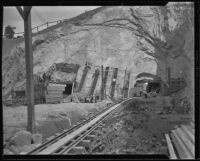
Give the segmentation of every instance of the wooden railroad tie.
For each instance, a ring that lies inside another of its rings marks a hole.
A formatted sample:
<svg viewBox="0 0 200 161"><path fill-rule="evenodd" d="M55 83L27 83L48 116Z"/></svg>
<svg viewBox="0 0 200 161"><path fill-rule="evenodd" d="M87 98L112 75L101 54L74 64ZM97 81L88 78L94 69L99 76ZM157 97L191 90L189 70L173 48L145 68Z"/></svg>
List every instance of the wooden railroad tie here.
<svg viewBox="0 0 200 161"><path fill-rule="evenodd" d="M86 152L85 147L79 146L77 146L73 148L68 152L67 151L67 155L68 153L75 154L85 154ZM65 153L64 152L64 154L65 154Z"/></svg>

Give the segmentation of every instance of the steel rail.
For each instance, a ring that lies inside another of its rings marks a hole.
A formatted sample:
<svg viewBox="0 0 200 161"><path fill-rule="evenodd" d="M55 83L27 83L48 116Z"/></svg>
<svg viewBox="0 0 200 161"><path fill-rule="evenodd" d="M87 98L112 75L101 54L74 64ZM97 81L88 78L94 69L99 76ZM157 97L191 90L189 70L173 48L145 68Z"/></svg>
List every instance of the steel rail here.
<svg viewBox="0 0 200 161"><path fill-rule="evenodd" d="M53 138L44 143L40 146L28 153L27 154L27 155L38 154L59 154L69 152L70 150L71 149L79 143L93 131L98 128L104 119L109 118L105 116L109 116L110 113L116 109L125 102L126 102L132 99L133 98L131 98L118 103L114 104L98 113L86 120L85 120L77 125L74 126L69 129L66 130L60 134L57 135ZM79 141L74 141L77 140Z"/></svg>
<svg viewBox="0 0 200 161"><path fill-rule="evenodd" d="M51 136L50 138L53 138L49 140L48 138L45 140L48 140L43 143L43 144L29 152L30 153L26 153L29 154L36 153L44 149L48 146L52 144L58 140L64 137L69 134L83 125L87 123L91 120L93 119L107 110L112 106L114 106L115 104L113 105L113 104L109 106L105 109L104 109L98 113L87 119L82 122L77 124L78 125L74 125L70 128L65 130L61 133L58 135Z"/></svg>

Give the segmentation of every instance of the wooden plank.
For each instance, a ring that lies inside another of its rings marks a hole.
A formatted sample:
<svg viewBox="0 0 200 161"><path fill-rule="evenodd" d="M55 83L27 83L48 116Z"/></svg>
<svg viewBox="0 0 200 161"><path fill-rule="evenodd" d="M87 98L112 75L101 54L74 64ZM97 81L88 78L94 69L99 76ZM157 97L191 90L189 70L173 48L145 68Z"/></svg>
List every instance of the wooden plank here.
<svg viewBox="0 0 200 161"><path fill-rule="evenodd" d="M103 94L106 94L105 90L106 88L106 84L109 71L109 67L106 67L105 73L103 79L103 83L102 86L103 84L102 89ZM103 97L104 99L104 96Z"/></svg>
<svg viewBox="0 0 200 161"><path fill-rule="evenodd" d="M52 94L45 94L45 98L63 98L63 94L62 93L60 94L56 93L58 94L54 94L50 93Z"/></svg>
<svg viewBox="0 0 200 161"><path fill-rule="evenodd" d="M62 88L66 87L66 84L59 84L53 83L49 83L48 86L53 86L60 87L64 87Z"/></svg>
<svg viewBox="0 0 200 161"><path fill-rule="evenodd" d="M49 90L44 93L48 95L49 94L60 94L64 92L62 91L50 90Z"/></svg>
<svg viewBox="0 0 200 161"><path fill-rule="evenodd" d="M175 131L176 130L172 130L172 132L171 136L173 140L173 142L175 145L177 151L181 159L192 159L193 157L192 156L187 150L183 143L180 139Z"/></svg>
<svg viewBox="0 0 200 161"><path fill-rule="evenodd" d="M170 159L177 159L177 156L176 155L172 144L168 134L165 134L165 136L167 143L168 148L170 156Z"/></svg>
<svg viewBox="0 0 200 161"><path fill-rule="evenodd" d="M103 82L104 78L103 73L104 73L103 69L103 65L101 66L102 76L101 89L101 100L105 99L104 98L104 93Z"/></svg>
<svg viewBox="0 0 200 161"><path fill-rule="evenodd" d="M85 151L85 147L82 147L82 146L77 146L71 149L69 152L66 153L67 154L67 153L73 153L73 154L85 154L86 151ZM64 153L65 154L65 153Z"/></svg>
<svg viewBox="0 0 200 161"><path fill-rule="evenodd" d="M16 6L16 8L23 19L25 19L24 12L23 10L20 6Z"/></svg>
<svg viewBox="0 0 200 161"><path fill-rule="evenodd" d="M90 91L89 95L93 95L98 79L99 75L99 69L96 69L94 75L93 74L94 79L93 79Z"/></svg>
<svg viewBox="0 0 200 161"><path fill-rule="evenodd" d="M191 127L194 129L194 122L190 122Z"/></svg>
<svg viewBox="0 0 200 161"><path fill-rule="evenodd" d="M179 128L175 130L179 138L180 138L187 149L189 151L194 158L195 153L194 155L194 144L192 144L192 143L187 136L184 131L180 128Z"/></svg>
<svg viewBox="0 0 200 161"><path fill-rule="evenodd" d="M113 76L111 82L111 93L110 94L113 99L114 96L115 88L117 76L118 70L118 68L115 68L113 72Z"/></svg>
<svg viewBox="0 0 200 161"><path fill-rule="evenodd" d="M191 141L194 145L194 139L195 141L194 137L194 133L193 135L184 125L181 125L181 127L185 132L187 136L188 134L188 137Z"/></svg>
<svg viewBox="0 0 200 161"><path fill-rule="evenodd" d="M80 92L81 91L85 81L86 77L87 74L89 69L88 68L86 65L83 71L82 77L78 88L77 92Z"/></svg>
<svg viewBox="0 0 200 161"><path fill-rule="evenodd" d="M77 145L79 146L90 147L91 143L91 141L89 140L83 140Z"/></svg>
<svg viewBox="0 0 200 161"><path fill-rule="evenodd" d="M182 125L185 126L187 128L190 133L192 133L193 136L194 134L194 129L189 125Z"/></svg>
<svg viewBox="0 0 200 161"><path fill-rule="evenodd" d="M126 98L128 97L129 84L130 76L130 72L127 73L127 78L125 78L125 83L123 89L124 89L123 92L123 97Z"/></svg>
<svg viewBox="0 0 200 161"><path fill-rule="evenodd" d="M54 152L59 148L77 136L96 123L103 117L105 116L119 106L123 103L126 101L124 101L119 104L115 105L109 109L105 112L95 118L86 124L82 126L78 129L69 134L65 137L59 140L55 143L47 147L47 148L37 154L50 154ZM128 100L130 100L129 98Z"/></svg>
<svg viewBox="0 0 200 161"><path fill-rule="evenodd" d="M47 91L64 91L65 89L65 87L53 86L47 86Z"/></svg>

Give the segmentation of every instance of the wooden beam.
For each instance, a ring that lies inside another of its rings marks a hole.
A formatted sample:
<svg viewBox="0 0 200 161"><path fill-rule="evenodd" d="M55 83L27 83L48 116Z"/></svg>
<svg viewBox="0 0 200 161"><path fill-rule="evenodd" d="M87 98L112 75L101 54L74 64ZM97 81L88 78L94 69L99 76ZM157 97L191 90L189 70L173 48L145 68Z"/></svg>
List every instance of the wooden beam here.
<svg viewBox="0 0 200 161"><path fill-rule="evenodd" d="M81 91L85 81L86 76L88 72L88 68L87 65L86 65L83 71L82 77L78 88L77 92L80 92Z"/></svg>
<svg viewBox="0 0 200 161"><path fill-rule="evenodd" d="M125 72L124 79L123 92L123 98L125 98L125 94L126 82L127 69L126 67Z"/></svg>
<svg viewBox="0 0 200 161"><path fill-rule="evenodd" d="M103 85L103 64L101 67L102 74L102 78L101 89L101 100L105 99L104 98L104 94Z"/></svg>
<svg viewBox="0 0 200 161"><path fill-rule="evenodd" d="M172 143L168 134L165 134L165 136L168 148L170 156L170 159L177 159L177 157L175 153L175 151L173 147Z"/></svg>
<svg viewBox="0 0 200 161"><path fill-rule="evenodd" d="M79 146L90 147L91 143L91 141L89 140L83 140L77 145Z"/></svg>
<svg viewBox="0 0 200 161"><path fill-rule="evenodd" d="M167 69L167 76L169 88L170 88L171 84L171 71L169 66Z"/></svg>
<svg viewBox="0 0 200 161"><path fill-rule="evenodd" d="M94 75L93 74L94 79L93 79L90 91L89 95L93 95L98 79L99 75L99 69L96 69Z"/></svg>
<svg viewBox="0 0 200 161"><path fill-rule="evenodd" d="M79 146L80 147L77 146L73 148L67 153L66 154L70 153L75 154L85 154L86 152L85 151L85 147ZM64 152L64 154L65 154L65 153Z"/></svg>
<svg viewBox="0 0 200 161"><path fill-rule="evenodd" d="M175 130L172 130L172 134L171 135L173 142L175 145L177 151L180 157L180 159L193 159L193 157L190 153L186 148L183 143L178 136Z"/></svg>
<svg viewBox="0 0 200 161"><path fill-rule="evenodd" d="M118 68L115 68L113 72L113 76L111 82L111 93L110 94L112 99L114 97L115 87L117 78Z"/></svg>
<svg viewBox="0 0 200 161"><path fill-rule="evenodd" d="M103 80L103 89L102 89L104 93L105 94L106 94L106 90L105 92L106 88L106 84L109 70L109 67L106 67L106 68Z"/></svg>
<svg viewBox="0 0 200 161"><path fill-rule="evenodd" d="M130 86L131 73L131 70L130 72L129 75L130 73L129 77L129 81L128 92L128 98L129 98Z"/></svg>
<svg viewBox="0 0 200 161"><path fill-rule="evenodd" d="M194 152L195 150L195 148L194 150L195 146L191 141L191 139L190 141L186 133L180 128L178 128L177 130L176 128L176 132L179 137L187 149L193 157L195 156Z"/></svg>
<svg viewBox="0 0 200 161"><path fill-rule="evenodd" d="M27 19L32 7L33 6L28 6L24 7L24 19Z"/></svg>
<svg viewBox="0 0 200 161"><path fill-rule="evenodd" d="M126 84L127 82L127 89L126 98L130 97L129 96L129 90L130 78L130 74L132 73L128 72L128 76L127 80Z"/></svg>
<svg viewBox="0 0 200 161"><path fill-rule="evenodd" d="M25 19L24 16L24 12L22 8L18 6L16 6L16 8L23 19Z"/></svg>

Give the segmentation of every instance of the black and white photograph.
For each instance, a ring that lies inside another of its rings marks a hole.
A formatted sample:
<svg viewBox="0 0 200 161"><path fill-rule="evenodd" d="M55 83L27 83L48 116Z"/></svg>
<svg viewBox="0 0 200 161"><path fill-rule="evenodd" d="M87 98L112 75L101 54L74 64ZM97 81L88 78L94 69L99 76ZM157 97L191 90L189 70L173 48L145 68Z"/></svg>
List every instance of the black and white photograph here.
<svg viewBox="0 0 200 161"><path fill-rule="evenodd" d="M87 155L113 155L117 156L124 155L162 155L169 159L195 159L195 45L195 8L194 2L167 2L166 5L152 5L84 6L3 6L2 35L2 85L3 155L15 156L30 155L38 156L43 155L60 155L66 157L76 155L82 156Z"/></svg>

